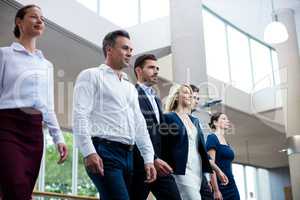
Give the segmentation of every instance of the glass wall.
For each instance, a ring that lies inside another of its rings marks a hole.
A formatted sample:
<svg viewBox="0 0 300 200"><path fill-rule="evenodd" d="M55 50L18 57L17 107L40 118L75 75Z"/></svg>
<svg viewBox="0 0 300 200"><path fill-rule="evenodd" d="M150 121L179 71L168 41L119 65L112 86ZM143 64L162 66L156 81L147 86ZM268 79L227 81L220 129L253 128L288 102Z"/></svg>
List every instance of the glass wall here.
<svg viewBox="0 0 300 200"><path fill-rule="evenodd" d="M271 191L270 178L268 170L262 168L258 168L251 166L244 165L238 164L232 164L232 169L239 192L241 200L271 200L272 194L271 196Z"/></svg>
<svg viewBox="0 0 300 200"><path fill-rule="evenodd" d="M73 141L73 135L68 132L64 132L64 136L66 144L68 148L68 159L62 164L58 166L57 162L59 158L56 147L53 143L51 138L47 130L44 131L45 141L45 148L44 155L41 168L37 185L36 190L40 191L60 193L67 194L72 194L76 195L98 197L98 193L93 183L92 183L85 170L83 162L83 156L76 150L72 148L76 146ZM77 161L78 156L78 163Z"/></svg>
<svg viewBox="0 0 300 200"><path fill-rule="evenodd" d="M208 75L231 85L245 92L249 93L266 88L271 87L280 82L278 70L278 66L277 53L269 46L261 42L239 29L204 6L203 13L205 47L207 66L207 71Z"/></svg>
<svg viewBox="0 0 300 200"><path fill-rule="evenodd" d="M240 198L241 200L245 200L246 198L246 192L247 194L246 188L244 170L244 166L239 164L232 164L232 170L235 178L236 184L238 188L240 196Z"/></svg>
<svg viewBox="0 0 300 200"><path fill-rule="evenodd" d="M237 88L247 92L251 91L253 84L252 86L252 81L251 62L250 57L248 37L235 29L227 25L228 44L229 56L230 60L231 82L232 85Z"/></svg>
<svg viewBox="0 0 300 200"><path fill-rule="evenodd" d="M224 82L229 83L229 71L228 60L227 49L226 30L225 32L226 27L224 23L216 18L209 12L203 12L204 33L205 41L205 49L206 57L207 71L208 75L213 77ZM216 33L218 33L218 37L216 37Z"/></svg>
<svg viewBox="0 0 300 200"><path fill-rule="evenodd" d="M254 90L259 90L264 88L271 87L273 84L273 79L271 55L270 49L268 48L264 45L252 39L250 41L252 65L253 65L254 83Z"/></svg>
<svg viewBox="0 0 300 200"><path fill-rule="evenodd" d="M57 162L59 158L56 147L57 146L53 145L52 138L48 135L50 134L45 134L46 140L45 166L45 191L48 192L54 192L67 194L71 194L72 192L72 161L73 159L72 154L69 153L68 159L62 164L58 166ZM68 151L72 153L73 145L73 139L71 134L64 134L66 145L67 143Z"/></svg>

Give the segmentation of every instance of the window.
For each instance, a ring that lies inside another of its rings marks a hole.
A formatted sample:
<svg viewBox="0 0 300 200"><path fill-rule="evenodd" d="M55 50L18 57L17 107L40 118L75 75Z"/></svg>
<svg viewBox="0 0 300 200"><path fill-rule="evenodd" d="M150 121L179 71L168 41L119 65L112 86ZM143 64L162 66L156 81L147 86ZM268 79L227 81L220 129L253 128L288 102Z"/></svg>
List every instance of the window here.
<svg viewBox="0 0 300 200"><path fill-rule="evenodd" d="M161 17L168 16L170 11L169 8L169 0L140 0L141 6L141 13L140 11L141 17L141 23L144 23L148 21L156 19Z"/></svg>
<svg viewBox="0 0 300 200"><path fill-rule="evenodd" d="M207 74L212 77L225 82L229 82L228 59L226 40L225 28L225 24L220 20L205 10L203 10L203 22L204 28L205 48L206 56L207 70Z"/></svg>
<svg viewBox="0 0 300 200"><path fill-rule="evenodd" d="M252 64L253 68L254 80L254 90L258 90L273 86L273 76L271 62L270 49L267 47L256 41L252 39L251 40L250 42L251 46Z"/></svg>
<svg viewBox="0 0 300 200"><path fill-rule="evenodd" d="M235 29L230 27L231 26L227 26L228 44L229 55L230 65L231 78L231 82L233 86L246 92L250 92L252 89L252 81L251 62L250 57L249 46L248 37Z"/></svg>
<svg viewBox="0 0 300 200"><path fill-rule="evenodd" d="M49 134L45 134L46 139L46 143L45 168L45 191L50 192L62 193L67 194L71 194L72 192L72 153L69 153L68 158L63 164L59 165L58 166L57 162L59 158L57 151L56 146L53 144L52 139ZM69 133L65 133L64 135L66 144L69 152L72 152L73 146L73 138L71 134Z"/></svg>
<svg viewBox="0 0 300 200"><path fill-rule="evenodd" d="M138 24L138 0L100 0L100 15L105 18L117 25L121 27L129 27Z"/></svg>
<svg viewBox="0 0 300 200"><path fill-rule="evenodd" d="M235 29L230 27L231 26L227 26L228 44L229 53L230 65L231 78L231 82L233 86L242 90L246 92L250 92L252 88L252 81L251 62L250 57L249 46L248 37Z"/></svg>
<svg viewBox="0 0 300 200"><path fill-rule="evenodd" d="M271 200L271 187L269 174L268 170L259 168L257 170L258 187L258 199L267 200Z"/></svg>
<svg viewBox="0 0 300 200"><path fill-rule="evenodd" d="M236 183L237 186L239 191L240 197L240 199L246 199L245 196L246 192L245 185L245 179L244 170L244 166L239 164L232 164L232 172L233 172Z"/></svg>
<svg viewBox="0 0 300 200"><path fill-rule="evenodd" d="M246 166L245 168L246 174L247 193L247 198L245 199L252 200L257 200L257 179L256 181L257 176L256 172L256 168L250 166Z"/></svg>

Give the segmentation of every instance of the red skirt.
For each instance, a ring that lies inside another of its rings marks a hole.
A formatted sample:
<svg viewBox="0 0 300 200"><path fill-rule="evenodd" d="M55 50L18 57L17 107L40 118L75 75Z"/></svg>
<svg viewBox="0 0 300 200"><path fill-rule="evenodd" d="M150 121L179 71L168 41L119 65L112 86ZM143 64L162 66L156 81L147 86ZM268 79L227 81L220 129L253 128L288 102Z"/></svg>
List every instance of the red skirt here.
<svg viewBox="0 0 300 200"><path fill-rule="evenodd" d="M43 151L42 115L39 111L29 108L25 109L6 109L0 110L0 191L2 191L2 200L27 200L31 199L32 192L39 172Z"/></svg>

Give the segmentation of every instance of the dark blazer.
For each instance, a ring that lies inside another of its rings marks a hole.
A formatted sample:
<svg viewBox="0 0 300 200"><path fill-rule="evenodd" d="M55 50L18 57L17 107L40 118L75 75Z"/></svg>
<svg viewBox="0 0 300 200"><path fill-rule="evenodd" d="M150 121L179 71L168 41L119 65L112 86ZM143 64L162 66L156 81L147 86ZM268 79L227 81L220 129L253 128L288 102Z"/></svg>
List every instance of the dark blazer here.
<svg viewBox="0 0 300 200"><path fill-rule="evenodd" d="M183 123L179 117L175 112L171 112L164 114L166 125L167 123L169 128L162 138L163 153L164 151L166 161L170 164L174 171L174 174L183 175L185 174L186 167L188 156L188 138L187 131ZM198 132L198 151L201 157L202 161L202 172L212 173L212 169L210 164L208 155L206 151L203 133L200 127L199 120L193 116L189 115L192 122L196 127Z"/></svg>
<svg viewBox="0 0 300 200"><path fill-rule="evenodd" d="M162 108L160 99L156 97L155 99L159 110L160 119L160 123L157 121L155 113L153 110L152 106L146 94L142 88L137 84L136 83L136 88L138 92L138 97L140 108L144 117L146 121L147 127L153 146L155 154L155 158L158 157L162 158L161 157L161 137L160 124L164 124L164 117L162 112ZM134 153L134 160L135 166L140 166L144 168L143 160L137 148L135 148Z"/></svg>

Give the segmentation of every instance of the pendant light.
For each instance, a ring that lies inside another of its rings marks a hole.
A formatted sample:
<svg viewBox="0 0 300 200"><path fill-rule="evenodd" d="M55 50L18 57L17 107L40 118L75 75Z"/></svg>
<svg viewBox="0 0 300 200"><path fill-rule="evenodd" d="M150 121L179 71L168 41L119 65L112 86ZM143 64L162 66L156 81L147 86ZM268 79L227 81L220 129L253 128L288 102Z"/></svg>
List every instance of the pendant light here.
<svg viewBox="0 0 300 200"><path fill-rule="evenodd" d="M264 33L264 39L266 43L273 44L277 44L285 42L288 38L288 32L284 24L278 21L278 16L275 12L274 9L274 5L273 0L271 0L272 10L272 22L266 26Z"/></svg>

